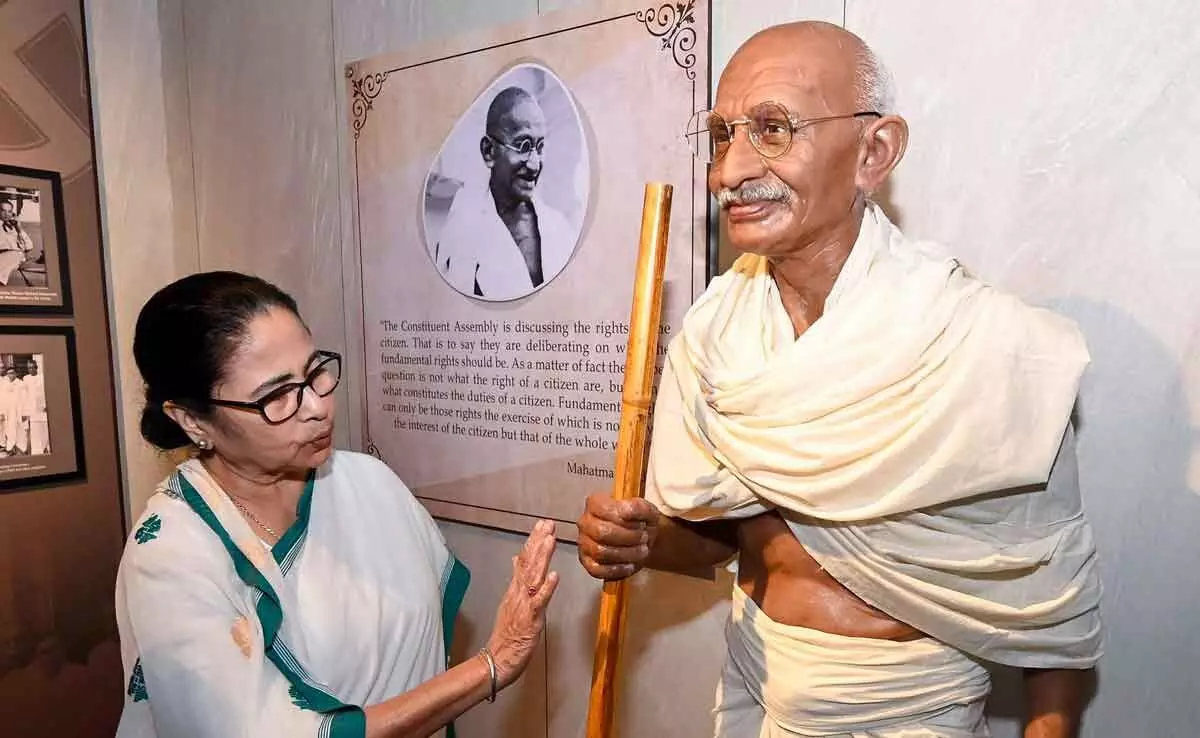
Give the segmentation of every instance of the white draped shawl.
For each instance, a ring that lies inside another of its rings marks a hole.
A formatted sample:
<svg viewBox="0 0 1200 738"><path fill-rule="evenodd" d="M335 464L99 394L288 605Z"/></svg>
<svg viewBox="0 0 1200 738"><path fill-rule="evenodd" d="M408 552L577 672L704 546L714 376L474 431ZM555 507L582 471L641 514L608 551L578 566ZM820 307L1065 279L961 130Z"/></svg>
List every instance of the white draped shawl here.
<svg viewBox="0 0 1200 738"><path fill-rule="evenodd" d="M932 245L908 240L873 203L865 211L859 237L826 302L824 315L797 339L765 258L746 254L712 284L687 315L680 335L671 345L658 397L646 494L666 514L693 520L752 516L777 507L815 558L835 577L869 603L956 647L990 660L1030 667L1089 666L1099 656L1098 580L1090 528L1083 519L1074 474L1073 439L1066 433L1080 378L1089 359L1082 338L1071 321L985 285ZM1047 485L1061 445L1064 449L1058 484Z"/></svg>

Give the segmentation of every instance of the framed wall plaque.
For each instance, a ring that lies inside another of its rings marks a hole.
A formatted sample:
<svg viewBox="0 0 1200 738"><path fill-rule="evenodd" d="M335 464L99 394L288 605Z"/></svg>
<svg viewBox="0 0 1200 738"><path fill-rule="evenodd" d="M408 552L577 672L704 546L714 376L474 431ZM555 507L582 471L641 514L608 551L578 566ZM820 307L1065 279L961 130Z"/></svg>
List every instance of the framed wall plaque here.
<svg viewBox="0 0 1200 738"><path fill-rule="evenodd" d="M685 136L690 117L709 106L708 3L617 0L550 14L409 50L352 63L345 69L355 233L361 269L365 449L386 461L437 517L517 531L528 530L539 517L557 520L559 537L570 539L586 494L610 488L644 189L650 181L674 186L659 358L706 279L711 260L706 172Z"/></svg>

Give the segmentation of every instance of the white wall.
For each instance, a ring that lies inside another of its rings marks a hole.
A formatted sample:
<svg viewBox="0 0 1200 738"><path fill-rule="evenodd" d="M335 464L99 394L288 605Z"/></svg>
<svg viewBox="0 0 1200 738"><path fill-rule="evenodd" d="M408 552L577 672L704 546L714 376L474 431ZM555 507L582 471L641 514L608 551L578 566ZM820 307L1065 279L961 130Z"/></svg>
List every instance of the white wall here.
<svg viewBox="0 0 1200 738"><path fill-rule="evenodd" d="M1200 312L1190 294L1200 282L1200 256L1186 228L1200 215L1200 148L1193 129L1200 120L1200 7L1183 0L1109 2L1104 11L1028 0L929 3L912 0L714 0L714 69L751 33L773 22L806 17L842 22L865 37L892 67L914 138L886 201L908 232L949 242L977 272L1038 302L1053 305L1081 322L1095 359L1080 402L1082 481L1103 556L1109 648L1085 729L1085 736L1191 736L1200 722L1194 661L1200 640L1191 625L1200 597L1194 530L1200 530L1200 457L1195 453L1200 373ZM350 60L576 3L523 0L94 0L89 4L118 350L122 364L126 456L135 513L158 472L136 438L136 378L127 355L133 317L146 294L169 279L198 267L255 269L296 293L323 345L344 349L361 328L342 309L343 294L357 291L346 213L347 190L338 166L346 139L339 70ZM714 583L653 574L642 579L635 595L622 723L624 736L703 736L711 723L707 713L722 651L725 581ZM553 608L546 647L520 686L463 719L461 734L479 736L582 736L597 591L564 548L557 563L564 582ZM458 649L464 655L484 639L518 536L448 523L445 534L475 573ZM1019 736L1011 675L1000 674L994 724L996 738ZM346 402L342 441L354 443L355 407Z"/></svg>
<svg viewBox="0 0 1200 738"><path fill-rule="evenodd" d="M92 82L102 223L107 258L113 350L117 365L117 391L126 496L132 513L126 520L135 520L147 498L172 464L140 439L139 430L142 384L132 358L133 327L140 307L158 288L178 277L198 270L200 253L196 234L191 139L182 18L182 0L106 0L85 4Z"/></svg>
<svg viewBox="0 0 1200 738"><path fill-rule="evenodd" d="M899 104L912 125L912 144L892 186L890 201L907 231L950 243L978 273L1041 304L1052 305L1081 323L1094 359L1079 402L1081 483L1087 509L1096 529L1106 590L1107 655L1098 672L1098 692L1089 710L1086 736L1191 736L1200 734L1199 634L1192 624L1200 604L1200 496L1200 470L1196 426L1200 416L1200 253L1192 226L1200 215L1200 145L1194 133L1200 118L1200 6L1188 0L1091 4L1022 1L940 3L936 13L920 0L848 0L846 26L867 38L890 65L899 85Z"/></svg>

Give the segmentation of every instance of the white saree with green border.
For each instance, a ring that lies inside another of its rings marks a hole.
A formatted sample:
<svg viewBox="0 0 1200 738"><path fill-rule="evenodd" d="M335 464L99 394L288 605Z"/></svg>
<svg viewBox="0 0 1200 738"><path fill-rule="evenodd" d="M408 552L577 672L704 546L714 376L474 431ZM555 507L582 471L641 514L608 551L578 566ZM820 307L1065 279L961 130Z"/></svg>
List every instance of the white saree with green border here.
<svg viewBox="0 0 1200 738"><path fill-rule="evenodd" d="M297 521L271 549L258 538L199 461L187 460L160 486L128 540L117 581L116 606L127 689L118 738L348 737L365 735L364 707L409 691L445 670L451 629L470 576L451 554L433 520L390 469L370 456L338 450L310 479L299 504Z"/></svg>

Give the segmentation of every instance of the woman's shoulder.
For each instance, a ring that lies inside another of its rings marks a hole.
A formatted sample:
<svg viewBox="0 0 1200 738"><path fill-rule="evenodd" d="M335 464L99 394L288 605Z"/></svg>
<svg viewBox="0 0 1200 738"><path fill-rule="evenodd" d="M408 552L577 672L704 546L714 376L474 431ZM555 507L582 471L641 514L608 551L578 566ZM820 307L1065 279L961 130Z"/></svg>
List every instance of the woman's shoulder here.
<svg viewBox="0 0 1200 738"><path fill-rule="evenodd" d="M355 493L377 502L382 497L415 504L415 497L408 486L386 462L373 455L349 450L336 450L323 468L318 471L318 479L327 478L335 484L353 489Z"/></svg>
<svg viewBox="0 0 1200 738"><path fill-rule="evenodd" d="M349 450L338 449L332 454L323 471L336 478L349 477L352 481L357 480L369 479L377 484L394 485L407 492L408 488L390 466L380 459L370 454Z"/></svg>
<svg viewBox="0 0 1200 738"><path fill-rule="evenodd" d="M219 550L220 545L200 517L193 511L180 490L177 470L161 482L147 501L144 509L130 528L123 555L123 564L170 566L172 561L181 566L193 566L197 559L206 559Z"/></svg>
<svg viewBox="0 0 1200 738"><path fill-rule="evenodd" d="M379 467L391 471L379 458L371 454L347 449L335 449L326 465L344 468L353 468L374 469L378 471Z"/></svg>
<svg viewBox="0 0 1200 738"><path fill-rule="evenodd" d="M318 482L324 477L339 489L337 495L343 503L371 510L378 516L399 515L405 519L418 521L423 525L431 524L427 512L410 489L387 463L372 455L351 451L337 450L319 473Z"/></svg>

